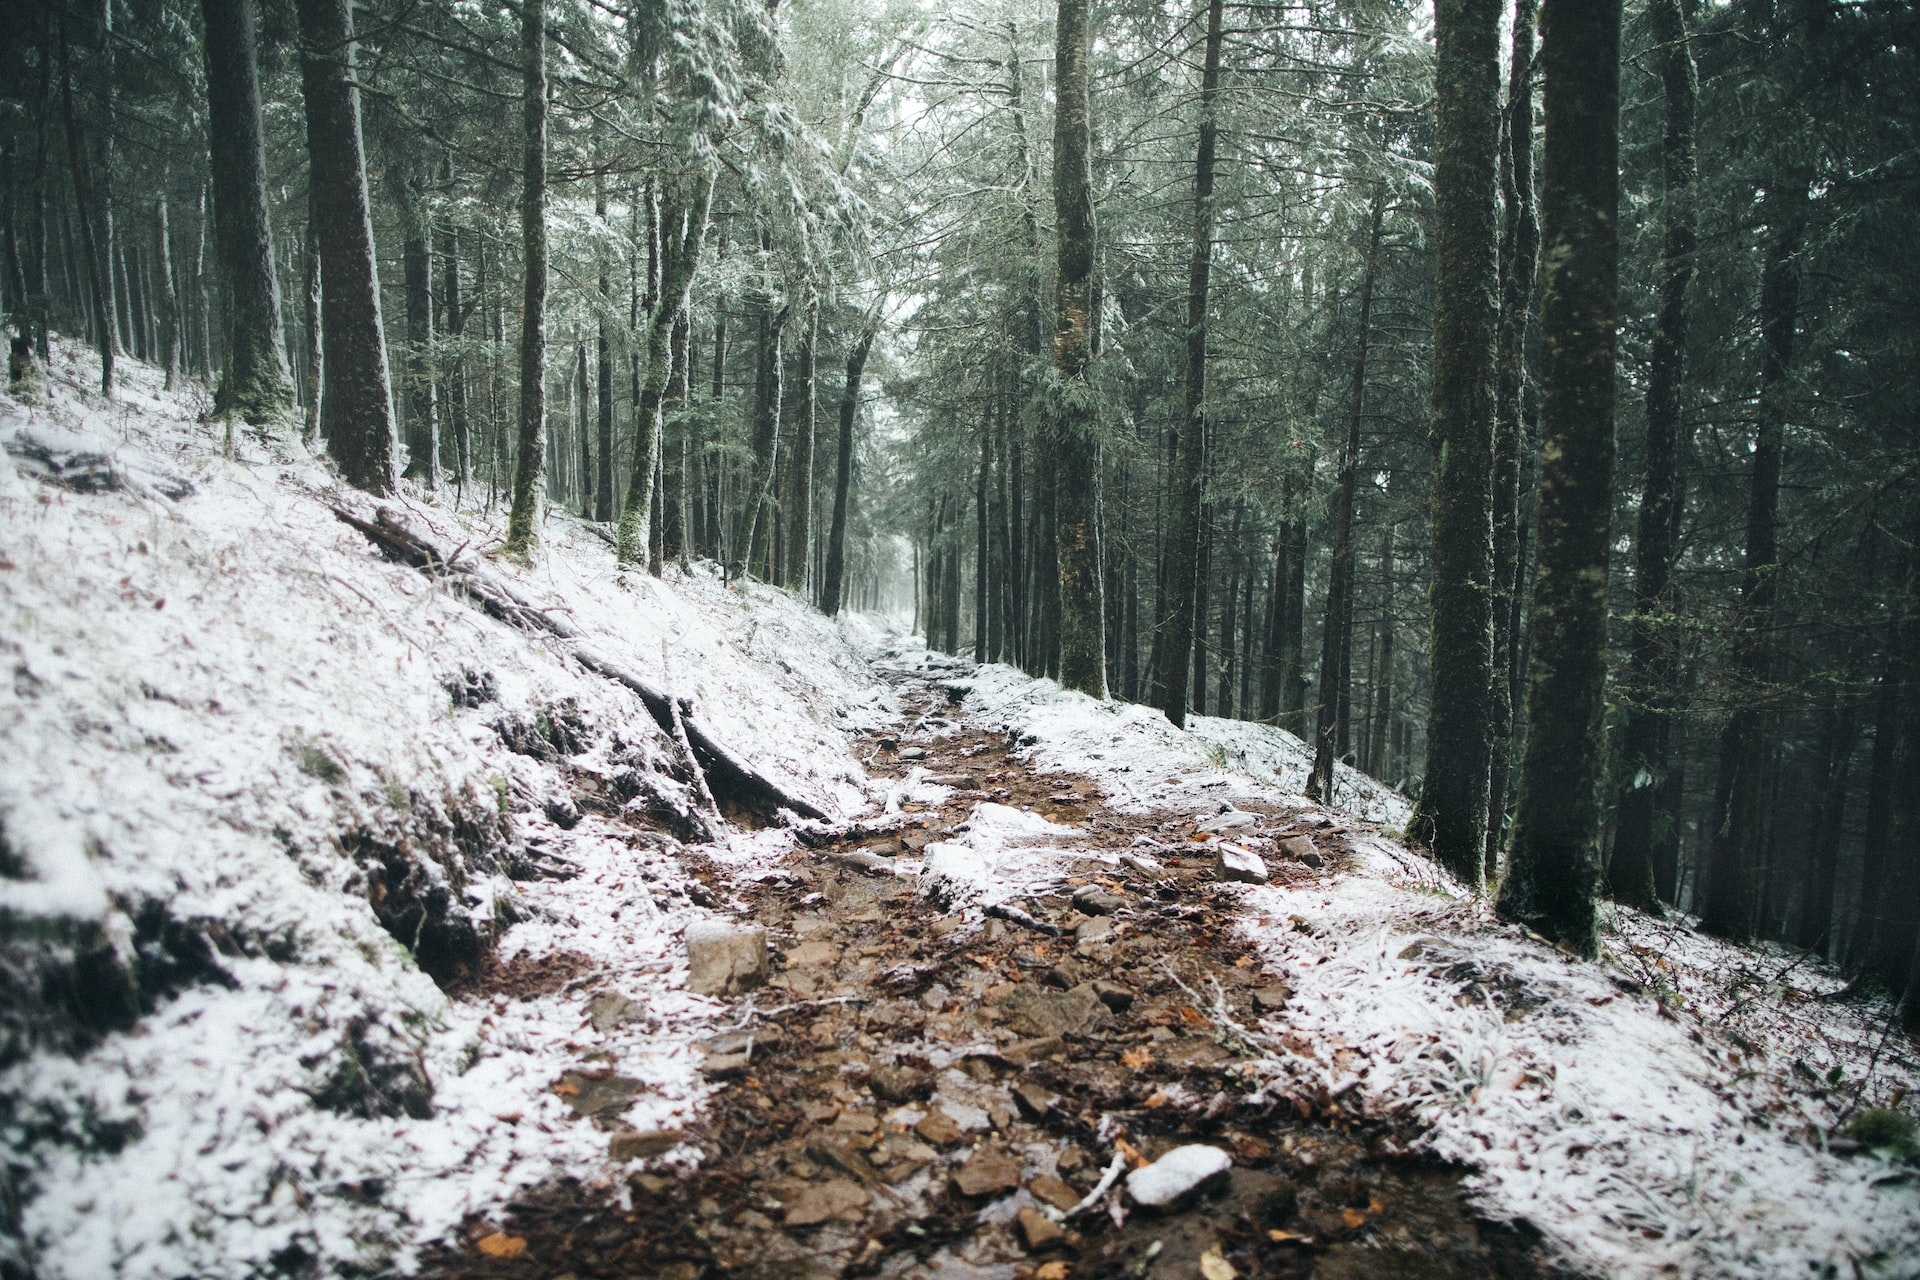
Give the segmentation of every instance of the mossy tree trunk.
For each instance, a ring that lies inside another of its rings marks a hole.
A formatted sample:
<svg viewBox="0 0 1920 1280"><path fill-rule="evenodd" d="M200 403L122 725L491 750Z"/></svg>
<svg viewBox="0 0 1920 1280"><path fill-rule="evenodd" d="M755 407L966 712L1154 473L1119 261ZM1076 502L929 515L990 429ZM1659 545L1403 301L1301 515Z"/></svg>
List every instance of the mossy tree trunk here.
<svg viewBox="0 0 1920 1280"><path fill-rule="evenodd" d="M1490 777L1492 657L1492 409L1497 323L1497 238L1494 218L1498 137L1500 0L1436 0L1436 142L1433 243L1436 277L1430 399L1433 470L1432 499L1430 700L1425 774L1411 832L1450 870L1476 892L1483 886Z"/></svg>
<svg viewBox="0 0 1920 1280"><path fill-rule="evenodd" d="M268 213L265 161L251 0L202 0L209 108L208 128L217 259L226 295L227 351L214 401L215 416L236 416L251 426L273 428L287 421L294 402L293 386L286 363L281 305Z"/></svg>
<svg viewBox="0 0 1920 1280"><path fill-rule="evenodd" d="M522 226L524 285L520 354L520 395L513 493L504 553L523 562L529 559L537 539L546 444L545 364L548 255L546 216L547 74L545 64L546 24L543 0L522 0L523 112L523 145Z"/></svg>
<svg viewBox="0 0 1920 1280"><path fill-rule="evenodd" d="M1094 269L1096 231L1092 199L1088 82L1088 0L1058 0L1055 69L1056 99L1053 180L1058 252L1053 387L1048 397L1047 418L1053 443L1055 549L1057 554L1059 680L1063 687L1105 698L1104 613L1097 532L1099 450L1095 436L1096 408L1088 371L1095 350Z"/></svg>
<svg viewBox="0 0 1920 1280"><path fill-rule="evenodd" d="M330 454L349 483L376 494L391 493L397 482L397 442L366 182L350 0L299 0L303 91L312 194L311 213L320 260L323 372L321 428Z"/></svg>
<svg viewBox="0 0 1920 1280"><path fill-rule="evenodd" d="M1499 910L1583 955L1597 955L1598 836L1613 472L1617 307L1620 0L1544 0L1543 25L1546 136L1541 200L1545 270L1542 298L1541 471L1525 740L1509 863Z"/></svg>

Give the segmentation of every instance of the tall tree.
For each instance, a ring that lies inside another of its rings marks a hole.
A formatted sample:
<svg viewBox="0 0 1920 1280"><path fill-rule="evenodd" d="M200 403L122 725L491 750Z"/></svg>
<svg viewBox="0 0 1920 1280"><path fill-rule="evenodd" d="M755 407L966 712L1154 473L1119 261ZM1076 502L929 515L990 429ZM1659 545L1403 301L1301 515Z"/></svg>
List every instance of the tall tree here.
<svg viewBox="0 0 1920 1280"><path fill-rule="evenodd" d="M520 394L513 495L503 554L523 562L529 559L537 539L546 443L545 369L548 248L546 221L547 179L546 169L547 125L546 19L543 0L522 0L523 148L522 204L521 210L524 280L520 351Z"/></svg>
<svg viewBox="0 0 1920 1280"><path fill-rule="evenodd" d="M1491 725L1492 409L1497 320L1497 238L1494 214L1498 139L1500 0L1436 0L1436 141L1433 245L1436 273L1430 400L1433 462L1430 606L1431 616L1430 683L1426 768L1411 833L1430 847L1438 860L1477 892L1483 885L1490 782Z"/></svg>
<svg viewBox="0 0 1920 1280"><path fill-rule="evenodd" d="M1105 697L1104 612L1097 540L1098 452L1094 391L1087 376L1096 343L1093 283L1096 235L1092 194L1088 77L1088 0L1058 0L1055 67L1056 106L1053 176L1058 265L1052 387L1046 417L1054 445L1055 543L1058 565L1060 684L1097 697Z"/></svg>
<svg viewBox="0 0 1920 1280"><path fill-rule="evenodd" d="M1493 678L1491 682L1491 740L1487 862L1497 869L1509 798L1513 731L1520 709L1521 674L1517 670L1521 591L1520 538L1522 415L1526 335L1532 310L1539 244L1533 170L1536 0L1515 0L1506 110L1503 117L1505 142L1500 161L1504 219L1500 250L1501 298L1497 337L1493 482Z"/></svg>
<svg viewBox="0 0 1920 1280"><path fill-rule="evenodd" d="M408 457L404 474L432 491L440 482L439 400L433 366L434 325L431 274L431 225L422 175L414 158L411 138L393 139L387 167L388 185L400 216L406 335L404 388L407 394L404 434Z"/></svg>
<svg viewBox="0 0 1920 1280"><path fill-rule="evenodd" d="M390 494L397 484L398 447L365 171L351 0L299 0L302 78L310 172L310 207L321 272L321 328L323 336L322 428L328 451L350 483L376 494Z"/></svg>
<svg viewBox="0 0 1920 1280"><path fill-rule="evenodd" d="M1542 29L1546 134L1541 201L1545 271L1541 308L1542 345L1540 497L1525 746L1508 870L1500 896L1500 910L1584 955L1596 955L1601 724L1605 686L1608 562L1613 492L1618 206L1620 0L1544 0Z"/></svg>
<svg viewBox="0 0 1920 1280"><path fill-rule="evenodd" d="M225 285L226 355L213 405L216 416L235 416L254 427L273 427L285 423L295 400L286 360L281 304L268 212L266 167L251 0L202 0L209 109L208 130L218 265Z"/></svg>
<svg viewBox="0 0 1920 1280"><path fill-rule="evenodd" d="M1334 792L1336 747L1345 730L1349 669L1343 652L1350 643L1354 585L1353 529L1362 423L1364 418L1369 333L1384 211L1384 193L1377 189L1372 199L1359 302L1359 333L1352 378L1347 435L1340 450L1321 664L1313 763L1307 785L1308 796L1331 802Z"/></svg>
<svg viewBox="0 0 1920 1280"><path fill-rule="evenodd" d="M1670 637L1661 624L1674 605L1670 588L1680 512L1680 397L1689 325L1688 298L1697 239L1693 189L1696 176L1695 104L1699 82L1680 0L1651 0L1650 15L1658 53L1665 108L1661 169L1664 197L1660 297L1649 360L1645 415L1644 475L1637 533L1630 659L1626 682L1630 707L1620 754L1621 782L1609 887L1614 898L1653 911L1661 905L1655 883L1656 847L1667 843L1678 818L1669 766L1671 708L1677 676Z"/></svg>
<svg viewBox="0 0 1920 1280"><path fill-rule="evenodd" d="M880 308L876 308L847 357L844 384L839 410L834 502L828 538L819 605L830 616L837 615L844 601L847 527L849 523L854 439L863 371L876 336Z"/></svg>
<svg viewBox="0 0 1920 1280"><path fill-rule="evenodd" d="M1223 1L1208 0L1201 86L1187 299L1184 387L1170 491L1166 579L1162 597L1160 624L1162 662L1158 669L1157 704L1175 726L1184 726L1189 700L1189 659L1194 643L1206 404L1207 315L1213 245L1214 197L1218 96L1223 35Z"/></svg>
<svg viewBox="0 0 1920 1280"><path fill-rule="evenodd" d="M1768 759L1767 718L1756 697L1773 672L1772 625L1779 580L1779 506L1788 380L1793 358L1801 277L1800 249L1807 222L1808 180L1804 173L1782 174L1766 189L1763 209L1768 225L1768 248L1759 297L1762 356L1757 424L1754 434L1741 587L1733 627L1734 704L1721 732L1702 926L1711 932L1743 941L1754 933L1760 883L1755 872L1767 800L1764 779Z"/></svg>

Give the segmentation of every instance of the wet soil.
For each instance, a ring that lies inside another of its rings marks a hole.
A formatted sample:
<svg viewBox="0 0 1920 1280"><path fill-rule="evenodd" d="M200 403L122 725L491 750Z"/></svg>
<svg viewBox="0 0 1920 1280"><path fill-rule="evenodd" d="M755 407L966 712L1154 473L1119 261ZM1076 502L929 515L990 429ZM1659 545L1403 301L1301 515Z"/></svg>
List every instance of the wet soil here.
<svg viewBox="0 0 1920 1280"><path fill-rule="evenodd" d="M1284 1024L1287 992L1229 927L1237 889L1219 881L1217 850L1194 840L1195 813L1118 814L1089 779L1032 772L1003 736L969 726L939 684L900 674L909 727L862 744L875 777L903 777L918 767L955 788L950 797L797 849L779 875L728 886L767 930L777 955L768 985L735 1001L734 1030L708 1041L707 1072L722 1083L696 1132L623 1137L638 1156L685 1138L702 1149L697 1171L630 1165L627 1185L550 1184L468 1227L462 1247L436 1250L422 1271L432 1277L755 1277L920 1276L1040 1280L1104 1277L1535 1277L1555 1274L1528 1229L1480 1220L1463 1200L1460 1171L1406 1154L1412 1134L1351 1116L1333 1099L1267 1095L1246 1070L1253 1053L1228 1025ZM1028 809L1084 829L1071 848L1105 851L1108 860L1064 861L1062 877L1000 918L949 908L886 864L915 855L989 801ZM1128 1168L1192 1142L1228 1151L1232 1168L1164 1210L1139 1209L1116 1189L1059 1225L1041 1210L1079 1204L1118 1155ZM1306 879L1339 864L1339 825L1309 832L1325 869L1268 854L1275 879ZM555 1087L613 1096L639 1085L587 1068ZM1285 809L1260 813L1261 831L1300 835Z"/></svg>

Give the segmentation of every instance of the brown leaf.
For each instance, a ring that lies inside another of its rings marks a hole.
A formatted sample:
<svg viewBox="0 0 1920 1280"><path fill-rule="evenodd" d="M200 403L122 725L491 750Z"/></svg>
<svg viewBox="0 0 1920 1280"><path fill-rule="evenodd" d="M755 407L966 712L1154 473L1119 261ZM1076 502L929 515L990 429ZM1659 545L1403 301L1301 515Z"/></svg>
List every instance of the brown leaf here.
<svg viewBox="0 0 1920 1280"><path fill-rule="evenodd" d="M1121 1055L1123 1065L1131 1069L1139 1069L1148 1065L1152 1059L1152 1052L1144 1047L1124 1050Z"/></svg>
<svg viewBox="0 0 1920 1280"><path fill-rule="evenodd" d="M1356 1230L1365 1225L1368 1219L1367 1212L1349 1207L1341 1209L1341 1218L1346 1227L1351 1230Z"/></svg>
<svg viewBox="0 0 1920 1280"><path fill-rule="evenodd" d="M528 1242L523 1237L513 1236L500 1232L495 1232L479 1239L476 1243L477 1250L490 1257L512 1259L520 1258L526 1251Z"/></svg>
<svg viewBox="0 0 1920 1280"><path fill-rule="evenodd" d="M1041 1265L1034 1273L1034 1280L1066 1280L1069 1273L1069 1267L1065 1261L1055 1260Z"/></svg>

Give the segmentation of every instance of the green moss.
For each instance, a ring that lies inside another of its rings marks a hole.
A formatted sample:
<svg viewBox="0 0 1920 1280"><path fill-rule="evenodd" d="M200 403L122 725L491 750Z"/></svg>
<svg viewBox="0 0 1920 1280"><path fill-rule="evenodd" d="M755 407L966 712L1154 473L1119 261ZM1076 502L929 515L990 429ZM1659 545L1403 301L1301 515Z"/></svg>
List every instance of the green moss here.
<svg viewBox="0 0 1920 1280"><path fill-rule="evenodd" d="M1870 1108L1855 1116L1841 1131L1841 1135L1898 1159L1920 1161L1920 1127L1911 1116L1891 1108Z"/></svg>

